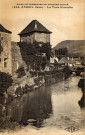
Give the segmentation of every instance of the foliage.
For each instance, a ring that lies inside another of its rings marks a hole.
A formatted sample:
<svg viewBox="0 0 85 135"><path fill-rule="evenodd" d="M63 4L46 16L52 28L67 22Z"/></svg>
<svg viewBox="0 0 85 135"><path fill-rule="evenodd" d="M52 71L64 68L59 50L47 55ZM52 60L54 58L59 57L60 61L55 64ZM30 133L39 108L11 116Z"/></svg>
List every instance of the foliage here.
<svg viewBox="0 0 85 135"><path fill-rule="evenodd" d="M40 70L40 68L44 69L47 62L50 58L51 52L51 48L50 43L37 42L31 43L33 44L29 43L30 44L20 42L19 45L21 53L23 59L29 67L29 65L30 65L32 69L39 70ZM43 57L42 55L45 54L47 55Z"/></svg>
<svg viewBox="0 0 85 135"><path fill-rule="evenodd" d="M56 56L63 55L67 56L68 52L68 50L65 46L65 48L60 48L56 50L55 49L55 54Z"/></svg>
<svg viewBox="0 0 85 135"><path fill-rule="evenodd" d="M26 75L24 68L25 67L19 67L17 71L15 72L18 74L18 78L20 78Z"/></svg>
<svg viewBox="0 0 85 135"><path fill-rule="evenodd" d="M81 58L81 64L85 66L85 55L84 55L82 56L81 56L80 60Z"/></svg>
<svg viewBox="0 0 85 135"><path fill-rule="evenodd" d="M85 83L85 79L80 79L78 83L78 86L83 89L84 89ZM84 91L83 90L83 92L84 92Z"/></svg>
<svg viewBox="0 0 85 135"><path fill-rule="evenodd" d="M67 79L72 73L72 72L69 68L69 66L65 66L63 70L64 76L65 74L65 79Z"/></svg>
<svg viewBox="0 0 85 135"><path fill-rule="evenodd" d="M8 87L12 85L13 81L12 77L8 74L3 72L0 72L0 93L3 93L7 91Z"/></svg>

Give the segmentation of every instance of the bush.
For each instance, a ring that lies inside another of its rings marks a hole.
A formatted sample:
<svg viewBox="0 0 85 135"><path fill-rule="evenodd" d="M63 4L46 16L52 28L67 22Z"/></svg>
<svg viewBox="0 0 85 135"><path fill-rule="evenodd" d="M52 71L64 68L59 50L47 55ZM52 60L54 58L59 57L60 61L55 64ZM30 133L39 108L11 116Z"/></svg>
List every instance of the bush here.
<svg viewBox="0 0 85 135"><path fill-rule="evenodd" d="M18 74L18 78L20 78L26 75L24 68L25 67L19 67L17 71L15 72Z"/></svg>
<svg viewBox="0 0 85 135"><path fill-rule="evenodd" d="M10 77L12 76L8 74L3 72L0 72L0 93L8 92L7 91L8 87L12 85L13 81L12 77Z"/></svg>
<svg viewBox="0 0 85 135"><path fill-rule="evenodd" d="M47 63L47 61L51 60L50 59L51 51L51 47L50 43L37 42L31 43L33 44L29 43L30 44L20 42L20 43L17 44L19 45L22 57L23 61L24 60L28 67L29 67L30 64L30 66L34 71L34 69L39 70L40 70L40 68L44 69ZM44 52L46 56L42 57L41 54L43 54Z"/></svg>

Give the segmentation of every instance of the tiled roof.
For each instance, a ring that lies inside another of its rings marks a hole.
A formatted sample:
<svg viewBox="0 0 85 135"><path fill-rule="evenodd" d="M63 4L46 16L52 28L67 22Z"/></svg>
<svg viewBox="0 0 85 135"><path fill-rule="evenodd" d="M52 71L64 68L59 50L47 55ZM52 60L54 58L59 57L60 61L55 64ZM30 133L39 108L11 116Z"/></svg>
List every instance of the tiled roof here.
<svg viewBox="0 0 85 135"><path fill-rule="evenodd" d="M12 32L6 29L0 24L0 32L3 32L11 34Z"/></svg>
<svg viewBox="0 0 85 135"><path fill-rule="evenodd" d="M63 63L67 63L68 61L67 57L63 57L59 62L60 64Z"/></svg>
<svg viewBox="0 0 85 135"><path fill-rule="evenodd" d="M19 33L19 35L27 34L33 32L47 33L51 34L49 33L53 33L51 32L46 28L39 22L37 20L33 20L28 26Z"/></svg>
<svg viewBox="0 0 85 135"><path fill-rule="evenodd" d="M68 57L63 57L59 62L59 64L62 64L67 63L65 64L69 63L72 64L76 62L77 61L81 61L77 58L72 58L74 59L70 58L68 60Z"/></svg>

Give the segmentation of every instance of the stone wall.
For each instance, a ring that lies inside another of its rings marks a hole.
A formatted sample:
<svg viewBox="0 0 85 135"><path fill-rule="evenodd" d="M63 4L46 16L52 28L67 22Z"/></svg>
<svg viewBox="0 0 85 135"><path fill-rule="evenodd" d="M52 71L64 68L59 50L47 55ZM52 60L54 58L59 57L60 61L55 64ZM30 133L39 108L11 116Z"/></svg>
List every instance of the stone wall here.
<svg viewBox="0 0 85 135"><path fill-rule="evenodd" d="M36 31L35 36L35 41L40 42L46 43L50 43L50 34L44 33L37 33Z"/></svg>
<svg viewBox="0 0 85 135"><path fill-rule="evenodd" d="M33 42L35 38L35 34L33 34L35 33L23 36L20 37L20 41L23 42L29 43L33 43Z"/></svg>
<svg viewBox="0 0 85 135"><path fill-rule="evenodd" d="M21 36L20 39L21 42L32 43L35 41L38 42L48 43L49 42L50 44L50 34L46 33L40 33L36 32L28 35Z"/></svg>
<svg viewBox="0 0 85 135"><path fill-rule="evenodd" d="M3 49L3 50L0 55L0 71L4 72L12 74L10 73L12 73L11 60L11 34L6 33L2 32L0 32L0 39L1 45Z"/></svg>
<svg viewBox="0 0 85 135"><path fill-rule="evenodd" d="M14 75L19 67L21 66L25 67L23 68L26 69L26 65L24 61L23 62L22 57L20 52L20 48L17 44L16 42L12 42L11 45L12 61L12 75Z"/></svg>

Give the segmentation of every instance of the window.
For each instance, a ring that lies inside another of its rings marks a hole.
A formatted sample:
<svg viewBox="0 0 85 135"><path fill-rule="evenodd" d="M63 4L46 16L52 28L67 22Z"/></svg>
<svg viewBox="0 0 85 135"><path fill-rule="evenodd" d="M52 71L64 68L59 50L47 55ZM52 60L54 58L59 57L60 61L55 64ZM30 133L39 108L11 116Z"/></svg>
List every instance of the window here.
<svg viewBox="0 0 85 135"><path fill-rule="evenodd" d="M21 37L21 42L23 42L23 39Z"/></svg>
<svg viewBox="0 0 85 135"><path fill-rule="evenodd" d="M1 37L1 40L3 40L3 37Z"/></svg>
<svg viewBox="0 0 85 135"><path fill-rule="evenodd" d="M7 62L4 62L4 66L6 69L7 65Z"/></svg>
<svg viewBox="0 0 85 135"><path fill-rule="evenodd" d="M4 66L6 69L7 65L7 58L4 58Z"/></svg>

